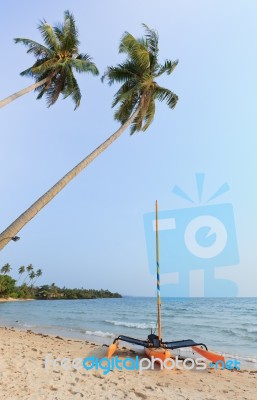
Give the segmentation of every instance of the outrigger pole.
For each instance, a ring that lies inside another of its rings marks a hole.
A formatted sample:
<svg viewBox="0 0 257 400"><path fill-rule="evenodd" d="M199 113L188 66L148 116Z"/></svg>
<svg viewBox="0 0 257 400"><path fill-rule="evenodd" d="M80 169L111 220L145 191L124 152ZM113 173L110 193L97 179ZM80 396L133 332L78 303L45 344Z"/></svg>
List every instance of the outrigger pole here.
<svg viewBox="0 0 257 400"><path fill-rule="evenodd" d="M159 256L159 242L158 223L158 204L157 199L155 204L156 218L156 225L155 223L156 231L156 260L157 280L157 305L158 325L158 339L161 340L162 338L161 316L161 305L160 286L160 275Z"/></svg>

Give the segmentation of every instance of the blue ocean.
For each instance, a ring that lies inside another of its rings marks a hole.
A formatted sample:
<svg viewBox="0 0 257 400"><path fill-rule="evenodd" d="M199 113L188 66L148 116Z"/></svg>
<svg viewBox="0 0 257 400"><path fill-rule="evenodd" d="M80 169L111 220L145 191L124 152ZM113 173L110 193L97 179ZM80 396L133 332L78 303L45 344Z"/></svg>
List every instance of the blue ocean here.
<svg viewBox="0 0 257 400"><path fill-rule="evenodd" d="M121 334L141 339L145 339L151 330L155 331L157 316L155 298L137 297L125 297L116 299L70 300L52 300L0 303L0 325L23 329L29 329L33 331L71 338L83 339L92 342L110 344L116 335ZM253 368L257 368L257 298L162 298L162 316L163 340L174 340L191 339L205 343L209 349L215 350L240 359L244 363Z"/></svg>

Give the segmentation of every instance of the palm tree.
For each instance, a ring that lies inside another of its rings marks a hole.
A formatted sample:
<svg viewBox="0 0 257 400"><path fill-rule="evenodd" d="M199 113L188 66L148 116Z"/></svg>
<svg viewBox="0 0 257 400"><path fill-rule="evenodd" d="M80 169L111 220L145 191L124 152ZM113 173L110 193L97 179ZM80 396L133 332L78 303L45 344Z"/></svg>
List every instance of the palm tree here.
<svg viewBox="0 0 257 400"><path fill-rule="evenodd" d="M24 284L26 280L30 275L30 274L33 270L33 268L34 268L32 264L30 264L26 267L27 275L24 280L23 283Z"/></svg>
<svg viewBox="0 0 257 400"><path fill-rule="evenodd" d="M35 278L36 278L33 283L34 286L35 284L35 283L40 276L42 276L42 270L40 269L38 269L35 274Z"/></svg>
<svg viewBox="0 0 257 400"><path fill-rule="evenodd" d="M77 82L73 73L74 70L79 73L88 72L97 75L100 73L88 54L79 53L78 46L79 46L78 33L73 15L68 11L64 11L64 23L53 27L43 20L39 25L38 28L43 38L44 45L36 42L30 39L20 38L14 38L15 43L21 43L28 48L27 53L34 55L36 59L35 63L27 69L21 72L21 76L25 76L32 77L35 81L35 83L20 91L0 101L0 108L3 107L21 96L34 90L39 92L37 98L40 99L45 93L48 107L54 104L62 92L64 98L71 96L75 104L75 109L79 106L81 98L81 93Z"/></svg>
<svg viewBox="0 0 257 400"><path fill-rule="evenodd" d="M18 270L19 275L20 275L17 282L20 280L21 276L25 271L25 266L21 266Z"/></svg>
<svg viewBox="0 0 257 400"><path fill-rule="evenodd" d="M33 279L35 279L36 275L34 271L32 270L29 274L29 279L30 277L29 284L31 281L31 288L33 284L32 283Z"/></svg>
<svg viewBox="0 0 257 400"><path fill-rule="evenodd" d="M11 270L12 269L9 263L6 263L1 269L1 274L5 274L4 275L8 274Z"/></svg>
<svg viewBox="0 0 257 400"><path fill-rule="evenodd" d="M164 73L171 74L179 61L174 61L166 60L163 65L159 64L158 57L158 34L144 25L146 32L145 38L141 39L136 39L130 34L126 32L122 37L119 49L120 53L126 53L127 59L121 64L119 64L115 67L108 67L102 79L108 79L110 85L116 82L122 83L122 85L115 95L112 107L120 104L115 113L115 119L122 123L120 128L104 142L72 169L49 190L21 215L4 231L0 235L0 250L9 242L9 238L17 234L22 228L26 224L47 204L74 178L121 135L131 125L131 134L137 131L145 131L149 126L154 118L155 110L155 100L166 101L167 105L172 109L176 106L178 99L177 95L169 90L158 85L156 79Z"/></svg>

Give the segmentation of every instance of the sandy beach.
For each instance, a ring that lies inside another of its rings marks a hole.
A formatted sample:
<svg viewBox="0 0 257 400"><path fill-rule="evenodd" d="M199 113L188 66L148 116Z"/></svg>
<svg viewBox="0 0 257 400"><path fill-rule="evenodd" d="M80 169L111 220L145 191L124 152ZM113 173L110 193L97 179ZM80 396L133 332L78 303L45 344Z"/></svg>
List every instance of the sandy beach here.
<svg viewBox="0 0 257 400"><path fill-rule="evenodd" d="M34 333L30 331L22 331L1 327L0 332L0 387L1 399L16 400L56 400L89 398L94 399L178 399L193 400L197 399L206 400L215 400L231 398L241 400L256 400L257 371L246 370L236 371L222 370L186 371L172 370L154 371L150 370L144 371L140 376L139 371L120 371L116 369L104 375L102 371L69 368L65 370L57 363L54 367L51 362L46 368L45 359L48 353L49 360L57 357L70 359L90 357L94 356L100 358L106 355L106 347L79 340L74 340ZM123 348L117 352L118 358L135 357L135 351Z"/></svg>
<svg viewBox="0 0 257 400"><path fill-rule="evenodd" d="M7 298L0 298L0 303L7 302L19 302L30 301L34 301L34 299L18 299L17 297L17 299L9 297Z"/></svg>

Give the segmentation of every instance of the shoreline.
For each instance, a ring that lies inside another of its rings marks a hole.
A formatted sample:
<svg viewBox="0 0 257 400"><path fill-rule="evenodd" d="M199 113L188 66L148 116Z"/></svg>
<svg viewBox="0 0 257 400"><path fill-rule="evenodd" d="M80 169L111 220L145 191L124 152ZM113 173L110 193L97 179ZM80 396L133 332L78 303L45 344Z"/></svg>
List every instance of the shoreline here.
<svg viewBox="0 0 257 400"><path fill-rule="evenodd" d="M7 302L15 302L19 301L17 302L26 301L33 301L36 299L24 299L16 298L18 299L9 297L7 298L0 298L0 303Z"/></svg>
<svg viewBox="0 0 257 400"><path fill-rule="evenodd" d="M69 332L61 332L59 328L55 329L49 330L49 328L40 327L36 328L32 326L18 326L14 324L1 324L0 320L0 329L8 329L19 332L32 333L36 335L41 335L45 337L47 336L55 338L56 337L60 337L64 340L71 341L80 341L93 344L96 346L108 346L112 344L114 339L117 335L113 334L112 336L100 336L86 333L77 335ZM252 362L252 355L243 355L233 354L230 352L225 351L220 353L224 356L226 360L230 359L234 359L240 361L241 369L249 371L257 371L256 356ZM125 342L120 346L124 349L130 350L134 351L137 355L144 354L143 348L135 345L126 343ZM184 357L192 357L192 352L186 349L183 353ZM175 350L174 355L179 354ZM215 349L212 351L216 351Z"/></svg>
<svg viewBox="0 0 257 400"><path fill-rule="evenodd" d="M106 375L100 370L71 369L66 370L52 363L46 368L45 360L47 355L51 355L51 360L58 357L63 360L64 356L69 359L92 357L105 358L107 347L103 345L97 345L89 341L71 339L33 332L29 330L25 331L0 326L0 355L1 359L0 368L1 390L4 394L3 399L10 400L18 399L23 400L52 400L56 399L65 400L86 398L95 399L147 399L152 400L158 398L165 400L185 399L196 400L214 399L221 400L228 396L238 400L246 399L251 400L256 399L257 371L243 369L238 371L234 370L221 370L207 369L203 371L171 370L146 370L141 374L135 370L120 370L115 369ZM122 346L116 353L120 360L127 357L135 358L135 351Z"/></svg>

